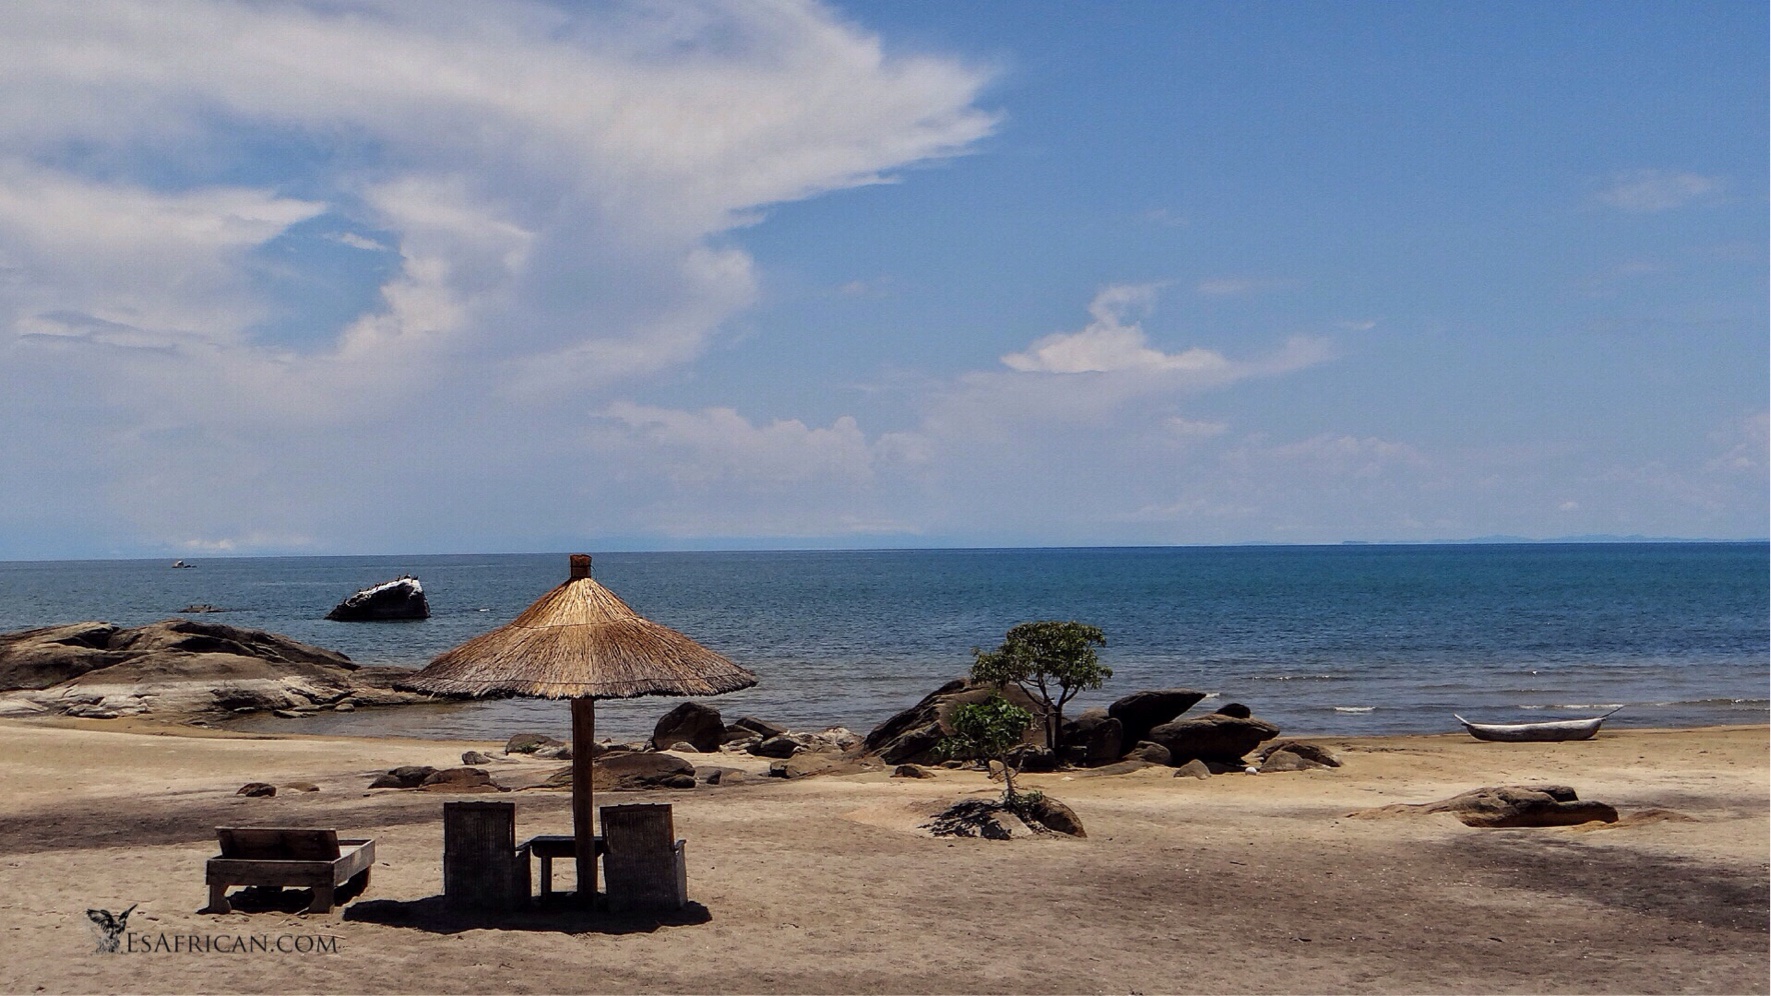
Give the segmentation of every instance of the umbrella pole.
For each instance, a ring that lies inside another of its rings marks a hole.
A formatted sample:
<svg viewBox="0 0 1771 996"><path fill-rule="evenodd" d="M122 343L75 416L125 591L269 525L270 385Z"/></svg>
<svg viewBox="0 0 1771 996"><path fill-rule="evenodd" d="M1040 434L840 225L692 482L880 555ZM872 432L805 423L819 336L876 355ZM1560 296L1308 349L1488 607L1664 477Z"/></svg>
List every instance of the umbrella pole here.
<svg viewBox="0 0 1771 996"><path fill-rule="evenodd" d="M596 895L596 861L592 773L592 755L594 748L594 699L590 697L571 698L572 734L572 802L574 837L575 869L578 901L588 907Z"/></svg>

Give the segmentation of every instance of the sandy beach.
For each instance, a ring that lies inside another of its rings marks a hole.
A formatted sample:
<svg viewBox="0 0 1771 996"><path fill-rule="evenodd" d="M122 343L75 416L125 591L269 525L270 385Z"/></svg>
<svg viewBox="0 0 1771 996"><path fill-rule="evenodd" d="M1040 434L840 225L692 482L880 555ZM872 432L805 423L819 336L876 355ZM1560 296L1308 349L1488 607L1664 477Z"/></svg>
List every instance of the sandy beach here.
<svg viewBox="0 0 1771 996"><path fill-rule="evenodd" d="M1579 744L1481 744L1461 735L1322 739L1344 767L1298 773L1181 778L1161 767L1119 775L1068 773L1025 776L1024 781L1070 804L1089 834L1003 842L935 839L916 830L933 806L998 789L975 771L940 771L934 779L891 779L885 771L784 781L762 777L760 758L688 756L756 772L738 785L603 796L598 801L670 801L688 849L690 910L668 917L558 912L473 920L441 908L441 804L455 795L365 790L372 775L399 764L449 765L486 743L305 737L249 738L112 721L0 722L0 851L4 851L0 990L22 992L1767 992L1768 730L1764 726L1612 732ZM378 863L367 895L324 916L277 911L204 915L203 871L218 825L328 826L378 839ZM1483 785L1558 782L1618 807L1624 818L1609 828L1478 830L1444 815L1354 820L1348 813L1399 802L1427 802ZM307 937L308 952L97 951L84 911L134 905L129 934ZM568 795L528 790L496 796L518 804L519 835L568 830ZM259 799L234 795L248 781L320 786Z"/></svg>

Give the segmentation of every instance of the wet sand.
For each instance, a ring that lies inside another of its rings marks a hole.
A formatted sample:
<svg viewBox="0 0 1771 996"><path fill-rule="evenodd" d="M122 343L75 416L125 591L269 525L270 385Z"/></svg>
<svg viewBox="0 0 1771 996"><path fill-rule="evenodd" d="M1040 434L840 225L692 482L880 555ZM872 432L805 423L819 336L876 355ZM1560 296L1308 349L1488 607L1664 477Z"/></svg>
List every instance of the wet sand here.
<svg viewBox="0 0 1771 996"><path fill-rule="evenodd" d="M668 917L563 912L474 919L441 908L441 803L457 797L516 801L520 834L570 831L569 796L553 791L467 796L365 790L372 775L399 764L457 765L464 749L498 750L489 743L306 737L250 738L113 721L0 721L0 991L24 992L1766 992L1771 785L1766 727L1604 732L1594 742L1487 745L1459 736L1316 739L1343 759L1342 769L1194 780L1158 767L1122 775L1032 774L1022 781L1070 804L1090 835L1001 842L933 839L916 830L931 806L998 791L979 772L945 771L928 780L895 779L882 772L781 781L762 777L759 759L689 755L691 761L751 769L742 785L598 796L601 802L670 801L687 846L691 908ZM218 825L328 826L377 839L379 863L367 895L324 916L274 911L208 916L202 870ZM1431 801L1478 786L1549 781L1617 806L1626 819L1612 828L1474 830L1447 816L1349 820L1347 813L1391 803ZM300 938L320 951L96 953L84 910L134 905L129 935ZM320 790L244 799L233 792L246 781L318 783ZM1629 815L1654 807L1685 817L1638 822Z"/></svg>

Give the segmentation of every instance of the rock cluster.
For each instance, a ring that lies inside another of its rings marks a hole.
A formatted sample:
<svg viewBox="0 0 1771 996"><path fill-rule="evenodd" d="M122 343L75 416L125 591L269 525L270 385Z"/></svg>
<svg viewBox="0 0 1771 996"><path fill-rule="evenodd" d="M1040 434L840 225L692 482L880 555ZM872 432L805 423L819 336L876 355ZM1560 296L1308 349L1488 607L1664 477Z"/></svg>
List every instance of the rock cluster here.
<svg viewBox="0 0 1771 996"><path fill-rule="evenodd" d="M1062 763L1107 772L1131 771L1151 765L1169 765L1186 771L1245 770L1244 757L1280 733L1278 725L1256 718L1243 704L1231 703L1211 714L1187 718L1181 715L1207 697L1204 692L1184 687L1137 691L1101 708L1085 709L1061 725L1056 746L1043 745L1044 724L1036 722L1028 732L1028 743L1009 757L1021 771L1050 771ZM953 731L948 718L957 706L986 700L999 689L961 679L944 684L915 705L881 723L866 737L862 748L888 765L942 763L938 744ZM1321 756L1292 752L1271 762L1271 771L1337 766L1320 748L1308 748ZM1003 694L1039 717L1043 707L1017 685L1008 685Z"/></svg>

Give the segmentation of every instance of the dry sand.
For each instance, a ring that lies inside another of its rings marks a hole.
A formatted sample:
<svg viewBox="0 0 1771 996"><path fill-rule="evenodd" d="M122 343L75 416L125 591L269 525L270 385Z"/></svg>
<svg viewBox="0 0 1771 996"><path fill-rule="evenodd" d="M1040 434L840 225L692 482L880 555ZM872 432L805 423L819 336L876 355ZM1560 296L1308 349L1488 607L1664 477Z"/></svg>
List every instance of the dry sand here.
<svg viewBox="0 0 1771 996"><path fill-rule="evenodd" d="M911 781L874 773L629 795L617 801L671 801L689 852L690 912L666 919L561 912L476 922L440 910L441 795L364 790L370 775L397 764L455 765L462 751L496 745L336 738L240 738L99 721L0 723L0 989L24 992L1767 992L1768 730L1764 727L1612 732L1584 744L1481 744L1460 736L1321 739L1346 762L1339 770L1193 780L1155 768L1120 776L1036 775L1023 780L1069 803L1087 825L1089 839L935 840L914 830L928 806L997 790L975 771ZM200 915L215 825L323 825L377 837L380 863L365 897L323 916L276 912ZM1477 830L1446 816L1348 820L1347 812L1397 802L1426 802L1482 785L1557 781L1630 812L1658 806L1691 817L1602 829ZM335 952L97 954L83 910L135 905L130 934L326 938ZM566 794L523 791L496 797L517 802L520 835L570 830ZM320 785L262 800L233 795L245 781Z"/></svg>

